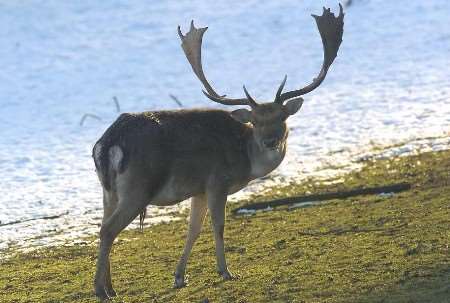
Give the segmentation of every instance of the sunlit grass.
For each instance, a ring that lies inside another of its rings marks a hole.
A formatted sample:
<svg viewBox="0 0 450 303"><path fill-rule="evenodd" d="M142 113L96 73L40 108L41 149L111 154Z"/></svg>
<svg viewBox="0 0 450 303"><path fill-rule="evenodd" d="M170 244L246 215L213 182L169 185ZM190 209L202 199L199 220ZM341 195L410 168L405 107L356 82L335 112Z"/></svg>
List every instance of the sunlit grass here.
<svg viewBox="0 0 450 303"><path fill-rule="evenodd" d="M135 230L123 232L112 253L112 273L114 285L119 295L114 302L203 302L206 298L211 302L449 302L450 294L450 150L366 163L362 170L344 176L340 182L324 182L315 180L274 189L263 196L256 196L251 200L258 201L281 197L342 190L367 186L376 186L409 181L413 186L411 190L390 196L361 196L340 200L333 200L318 206L290 210L282 208L269 212L260 212L252 216L233 216L229 211L249 201L229 205L225 236L227 258L231 270L240 277L235 281L223 282L215 271L214 246L210 227L207 223L195 246L187 269L188 286L180 290L172 289L172 274L182 250L187 225L185 220L150 227L142 234ZM13 257L0 263L0 302L96 302L92 289L92 285L96 256L96 247L89 244L94 238L89 238L84 245L50 248Z"/></svg>

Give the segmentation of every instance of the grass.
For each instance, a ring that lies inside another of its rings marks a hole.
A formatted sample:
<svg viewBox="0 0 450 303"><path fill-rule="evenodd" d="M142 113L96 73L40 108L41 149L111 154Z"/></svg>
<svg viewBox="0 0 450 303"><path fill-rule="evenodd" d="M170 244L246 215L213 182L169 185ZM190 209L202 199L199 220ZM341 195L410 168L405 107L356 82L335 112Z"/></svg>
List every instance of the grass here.
<svg viewBox="0 0 450 303"><path fill-rule="evenodd" d="M391 196L361 196L340 200L333 200L318 206L297 209L279 208L270 212L261 212L249 217L231 215L231 210L249 201L229 205L225 231L226 255L231 270L240 277L236 280L223 282L215 271L214 245L210 225L205 223L204 229L194 248L187 270L188 286L180 290L172 289L173 272L183 247L187 225L185 220L150 227L142 234L137 231L125 231L114 246L111 259L113 282L119 295L113 302L374 302L450 302L450 150L378 161L369 161L361 171L348 174L340 180L319 181L315 180L274 189L252 199L258 201L281 197L407 182L413 185L410 190ZM31 253L20 253L9 259L0 261L0 302L96 302L92 289L97 247L90 244L91 238L83 245L42 249Z"/></svg>

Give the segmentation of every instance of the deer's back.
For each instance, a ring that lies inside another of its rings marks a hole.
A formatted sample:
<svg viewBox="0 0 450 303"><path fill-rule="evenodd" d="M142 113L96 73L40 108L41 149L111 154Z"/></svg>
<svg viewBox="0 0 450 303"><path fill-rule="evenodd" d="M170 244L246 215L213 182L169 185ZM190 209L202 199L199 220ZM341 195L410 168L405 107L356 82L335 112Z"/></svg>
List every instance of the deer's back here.
<svg viewBox="0 0 450 303"><path fill-rule="evenodd" d="M94 157L97 169L106 175L110 169L109 149L113 146L119 146L123 154L117 173L128 172L141 183L145 183L155 195L165 187L172 186L185 193L180 193L180 201L187 195L203 192L207 182L222 182L225 186L228 182L247 183L250 170L250 164L246 150L248 139L250 132L248 126L234 120L228 112L219 110L182 110L174 111L145 112L137 114L122 114L106 131L94 148ZM190 187L194 193L186 193L185 187ZM105 180L110 180L110 174ZM105 188L111 184L104 184Z"/></svg>

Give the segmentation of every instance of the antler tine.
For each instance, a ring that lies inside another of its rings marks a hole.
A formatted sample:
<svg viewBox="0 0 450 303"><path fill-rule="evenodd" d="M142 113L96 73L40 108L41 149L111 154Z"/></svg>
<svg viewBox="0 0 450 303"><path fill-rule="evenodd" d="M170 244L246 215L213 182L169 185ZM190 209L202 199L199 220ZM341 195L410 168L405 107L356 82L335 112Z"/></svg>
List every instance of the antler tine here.
<svg viewBox="0 0 450 303"><path fill-rule="evenodd" d="M336 57L341 43L342 41L344 20L344 14L342 5L339 3L340 10L338 18L331 12L330 8L326 9L324 6L322 16L312 15L315 20L322 40L324 55L323 64L318 76L314 79L312 83L301 89L287 92L282 94L279 98L281 103L289 99L309 93L320 85L326 77L328 70Z"/></svg>
<svg viewBox="0 0 450 303"><path fill-rule="evenodd" d="M203 35L207 29L207 27L201 28L195 28L193 19L190 25L190 31L184 36L179 25L178 28L178 34L182 42L181 46L195 74L203 85L206 91L202 91L207 97L213 101L226 105L248 105L253 106L257 103L252 99L251 101L246 98L233 99L229 98L225 98L225 95L221 96L214 90L205 77L202 66L201 49Z"/></svg>
<svg viewBox="0 0 450 303"><path fill-rule="evenodd" d="M282 91L286 83L287 79L287 75L285 75L285 76L277 91L276 96L274 102L277 103L282 104L283 102L280 98Z"/></svg>
<svg viewBox="0 0 450 303"><path fill-rule="evenodd" d="M251 97L245 86L246 85L243 85L243 89L246 96L249 102L249 105L252 107L254 107L258 105L255 100Z"/></svg>

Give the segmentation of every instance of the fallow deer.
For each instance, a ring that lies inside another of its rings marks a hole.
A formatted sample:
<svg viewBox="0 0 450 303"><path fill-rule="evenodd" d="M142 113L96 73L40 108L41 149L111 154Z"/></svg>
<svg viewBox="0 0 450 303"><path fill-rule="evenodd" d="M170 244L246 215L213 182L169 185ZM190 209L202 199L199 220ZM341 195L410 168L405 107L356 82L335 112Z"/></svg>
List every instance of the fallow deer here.
<svg viewBox="0 0 450 303"><path fill-rule="evenodd" d="M286 152L286 141L288 134L286 119L297 112L304 102L301 96L317 88L325 78L342 42L344 13L341 5L338 18L325 7L322 16L314 15L323 44L324 58L320 73L310 84L303 88L283 93L286 76L277 90L274 102L258 103L252 98L244 86L245 97L233 99L217 93L208 82L202 69L201 54L202 37L207 28L196 28L192 21L189 32L185 35L178 29L184 52L194 72L205 88L204 94L213 101L227 105L250 106L251 110L239 109L230 112L216 109L157 111L121 115L106 131L93 147L93 156L97 173L103 189L104 215L100 231L100 242L94 286L96 294L102 301L116 295L111 282L109 254L114 240L121 231L150 205L164 206L176 204L191 197L190 224L184 249L175 271L174 288L185 286L185 270L187 261L194 243L200 232L207 210L210 214L214 233L217 267L219 273L226 281L233 278L225 260L223 235L227 196L245 187L250 181L268 174L282 162Z"/></svg>

